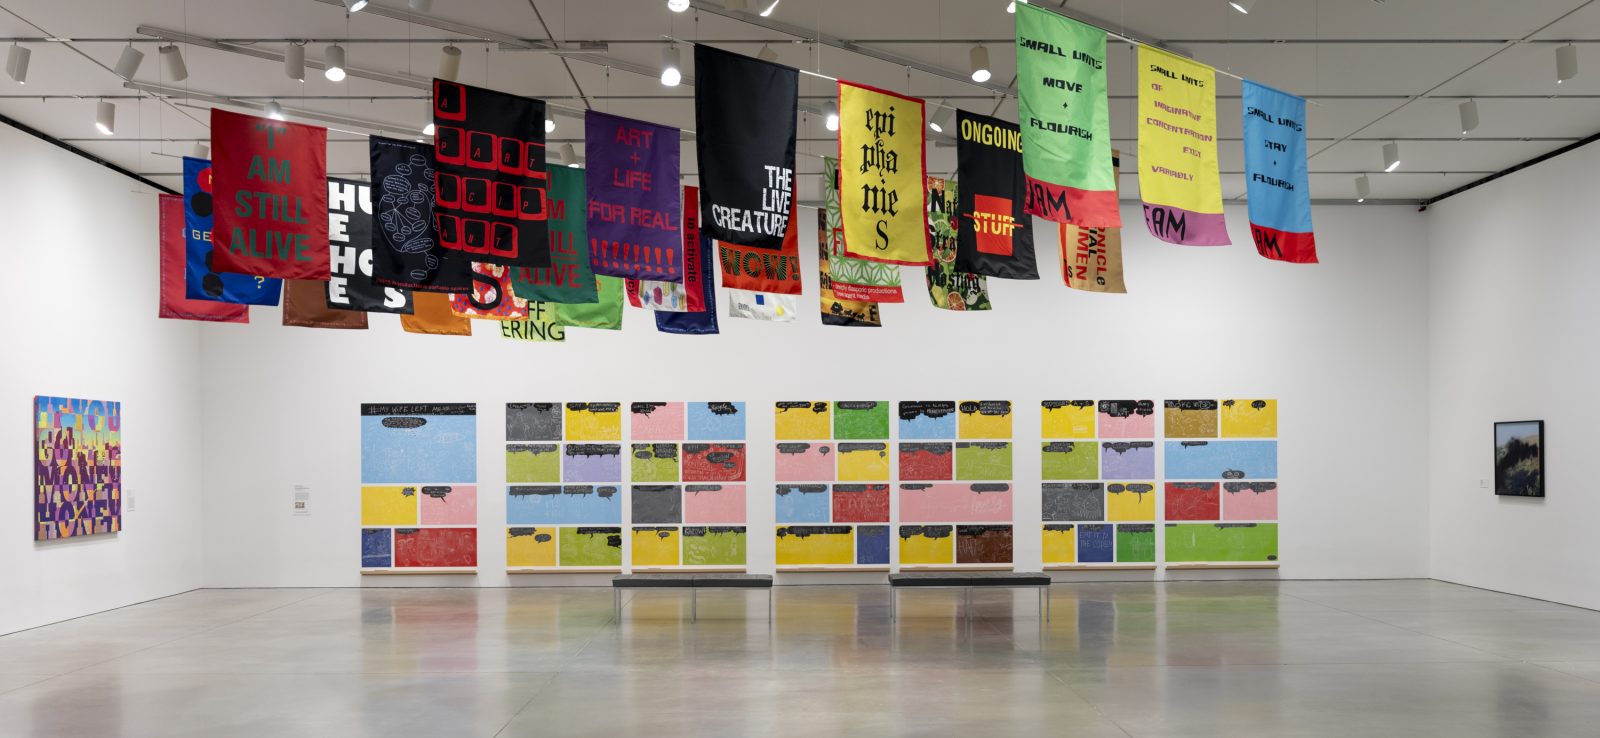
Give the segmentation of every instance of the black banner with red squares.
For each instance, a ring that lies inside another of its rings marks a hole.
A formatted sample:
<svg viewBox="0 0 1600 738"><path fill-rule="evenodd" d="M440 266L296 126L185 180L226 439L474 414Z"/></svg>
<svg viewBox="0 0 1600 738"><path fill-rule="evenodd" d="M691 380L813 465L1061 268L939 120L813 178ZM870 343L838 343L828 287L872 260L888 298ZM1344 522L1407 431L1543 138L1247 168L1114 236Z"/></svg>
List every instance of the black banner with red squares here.
<svg viewBox="0 0 1600 738"><path fill-rule="evenodd" d="M434 108L436 163L436 216L439 242L447 258L530 268L551 267L548 233L549 206L544 134L545 105L542 101L434 79Z"/></svg>

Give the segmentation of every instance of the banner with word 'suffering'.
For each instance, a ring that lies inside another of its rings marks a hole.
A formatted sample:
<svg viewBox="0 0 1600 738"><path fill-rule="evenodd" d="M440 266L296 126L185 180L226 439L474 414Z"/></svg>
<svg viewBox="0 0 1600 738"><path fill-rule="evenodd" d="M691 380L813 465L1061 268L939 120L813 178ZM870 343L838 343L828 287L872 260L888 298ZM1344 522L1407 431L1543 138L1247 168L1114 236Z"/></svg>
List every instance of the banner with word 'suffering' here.
<svg viewBox="0 0 1600 738"><path fill-rule="evenodd" d="M1059 223L1059 239L1063 280L1069 288L1083 291L1107 293L1126 293L1123 268L1121 228L1085 228ZM1120 177L1120 152L1113 150L1113 170Z"/></svg>
<svg viewBox="0 0 1600 738"><path fill-rule="evenodd" d="M1223 212L1217 147L1215 73L1212 67L1144 45L1138 47L1139 120L1138 155L1139 183L1147 229L1154 237L1172 244L1209 246L1230 244Z"/></svg>
<svg viewBox="0 0 1600 738"><path fill-rule="evenodd" d="M781 250L793 208L799 73L796 69L698 44L694 48L695 78L696 147L703 201L703 229L712 239L732 244L772 250Z"/></svg>
<svg viewBox="0 0 1600 738"><path fill-rule="evenodd" d="M1296 263L1317 263L1309 190L1305 126L1307 105L1303 99L1245 79L1242 86L1243 128L1248 204L1252 238L1260 254L1266 258Z"/></svg>
<svg viewBox="0 0 1600 738"><path fill-rule="evenodd" d="M1033 240L1032 218L1025 210L1026 182L1023 170L1020 127L999 119L958 110L957 155L961 186L957 212L958 234L954 268L969 273L1005 279L1038 279L1039 275Z"/></svg>
<svg viewBox="0 0 1600 738"><path fill-rule="evenodd" d="M473 262L471 268L472 289L467 292L449 294L451 309L459 317L494 320L526 320L528 315L528 302L516 296L511 284L510 273L512 268L504 265Z"/></svg>
<svg viewBox="0 0 1600 738"><path fill-rule="evenodd" d="M680 222L682 210L679 195L679 129L591 111L585 115L585 150L588 156L586 186L588 200L587 217L591 265L596 274L672 282L681 281L683 243Z"/></svg>
<svg viewBox="0 0 1600 738"><path fill-rule="evenodd" d="M929 176L926 181L927 223L931 243L930 252L932 262L925 272L930 299L935 306L943 309L960 311L973 310L988 310L992 308L984 276L958 270L956 266L958 216L956 212L959 199L957 182Z"/></svg>
<svg viewBox="0 0 1600 738"><path fill-rule="evenodd" d="M326 281L330 277L327 210L326 128L232 113L213 107L210 120L214 155L212 181L215 202L225 204L216 210L213 223L211 264L215 271L266 277Z"/></svg>
<svg viewBox="0 0 1600 738"><path fill-rule="evenodd" d="M1022 132L1022 153L1027 184L1026 212L1048 220L1088 227L1120 227L1117 183L1109 167L1111 147L1105 62L1107 44L1105 31L1056 14L1035 5L1016 3L1015 31L1018 66L1019 119Z"/></svg>
<svg viewBox="0 0 1600 738"><path fill-rule="evenodd" d="M824 215L827 228L818 241L828 256L826 268L831 282L831 293L839 300L878 303L885 302L894 303L904 302L900 269L898 265L852 257L848 255L842 222L841 196L839 186L839 161L824 156L824 206L819 209L819 216Z"/></svg>
<svg viewBox="0 0 1600 738"><path fill-rule="evenodd" d="M185 284L186 262L185 211L184 196L161 193L158 197L158 218L160 259L159 263L160 277L158 311L158 318L231 323L248 323L248 309L246 305L187 298Z"/></svg>
<svg viewBox="0 0 1600 738"><path fill-rule="evenodd" d="M528 317L521 320L506 320L498 322L501 338L531 342L565 342L565 326L558 322L552 309L555 305L536 301L528 301Z"/></svg>
<svg viewBox="0 0 1600 738"><path fill-rule="evenodd" d="M929 242L925 224L924 186L926 177L924 133L925 113L923 100L871 87L842 81L838 82L841 210L846 252L852 257L896 265L925 266L929 263Z"/></svg>

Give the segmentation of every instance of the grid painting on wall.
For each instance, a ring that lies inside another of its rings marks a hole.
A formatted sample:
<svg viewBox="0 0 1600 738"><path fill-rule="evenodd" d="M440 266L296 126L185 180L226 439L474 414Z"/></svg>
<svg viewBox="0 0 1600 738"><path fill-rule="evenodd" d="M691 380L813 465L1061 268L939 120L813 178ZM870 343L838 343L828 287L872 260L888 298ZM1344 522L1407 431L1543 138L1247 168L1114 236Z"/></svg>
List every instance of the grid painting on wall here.
<svg viewBox="0 0 1600 738"><path fill-rule="evenodd" d="M1048 567L1135 565L1153 567L1155 560L1156 487L1154 402L1149 400L1071 400L1041 402L1042 470L1042 562Z"/></svg>
<svg viewBox="0 0 1600 738"><path fill-rule="evenodd" d="M898 406L899 513L898 517L899 563L904 568L974 565L1010 565L1013 561L1013 477L1012 404L1008 401L901 401Z"/></svg>
<svg viewBox="0 0 1600 738"><path fill-rule="evenodd" d="M1165 562L1178 564L1278 562L1277 401L1264 399L1232 399L1228 400L1170 400L1166 402L1165 480Z"/></svg>
<svg viewBox="0 0 1600 738"><path fill-rule="evenodd" d="M506 408L506 563L509 570L561 570L618 571L622 565L622 482L621 407L619 403L533 403L509 403Z"/></svg>
<svg viewBox="0 0 1600 738"><path fill-rule="evenodd" d="M476 408L474 404L362 404L361 411L361 565L363 569L468 568L477 566Z"/></svg>
<svg viewBox="0 0 1600 738"><path fill-rule="evenodd" d="M776 403L774 425L776 445L775 467L776 555L778 569L817 568L887 568L890 562L890 479L888 402L871 401L797 401Z"/></svg>
<svg viewBox="0 0 1600 738"><path fill-rule="evenodd" d="M631 563L633 570L706 567L743 569L746 564L746 410L743 402L637 402L630 405Z"/></svg>

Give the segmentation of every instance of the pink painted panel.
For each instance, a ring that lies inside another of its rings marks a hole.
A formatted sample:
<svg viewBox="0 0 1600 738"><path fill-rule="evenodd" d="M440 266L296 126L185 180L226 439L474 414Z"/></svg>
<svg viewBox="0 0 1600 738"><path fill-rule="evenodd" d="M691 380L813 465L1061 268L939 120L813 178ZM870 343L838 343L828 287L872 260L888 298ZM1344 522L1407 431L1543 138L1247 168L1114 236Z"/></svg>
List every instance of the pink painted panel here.
<svg viewBox="0 0 1600 738"><path fill-rule="evenodd" d="M1277 482L1223 482L1222 511L1224 520L1278 521L1277 503L1278 499Z"/></svg>
<svg viewBox="0 0 1600 738"><path fill-rule="evenodd" d="M1009 483L934 483L930 484L902 483L900 487L900 521L908 523L1012 522L1012 492Z"/></svg>
<svg viewBox="0 0 1600 738"><path fill-rule="evenodd" d="M421 487L420 512L420 524L427 525L462 524L476 525L476 485L425 485Z"/></svg>
<svg viewBox="0 0 1600 738"><path fill-rule="evenodd" d="M742 524L746 522L746 486L742 484L691 484L685 486L683 501L683 523L688 524Z"/></svg>
<svg viewBox="0 0 1600 738"><path fill-rule="evenodd" d="M835 480L835 446L831 443L797 442L779 442L777 446L775 464L775 482L827 482Z"/></svg>
<svg viewBox="0 0 1600 738"><path fill-rule="evenodd" d="M657 403L640 402L631 404L630 426L632 439L644 441L667 440L683 440L685 436L685 404L681 402Z"/></svg>

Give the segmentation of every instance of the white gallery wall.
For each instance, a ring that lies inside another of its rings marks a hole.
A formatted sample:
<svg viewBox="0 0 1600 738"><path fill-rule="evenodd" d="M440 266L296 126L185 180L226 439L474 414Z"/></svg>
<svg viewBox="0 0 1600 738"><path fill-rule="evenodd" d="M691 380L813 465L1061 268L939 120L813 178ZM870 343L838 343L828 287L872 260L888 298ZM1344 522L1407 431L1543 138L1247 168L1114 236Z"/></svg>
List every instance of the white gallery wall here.
<svg viewBox="0 0 1600 738"><path fill-rule="evenodd" d="M806 290L798 323L777 325L723 318L719 337L658 334L649 313L627 307L623 332L571 329L564 345L502 340L493 321L477 321L472 338L404 334L394 316L373 315L367 332L282 328L276 310L255 308L249 326L205 325L199 364L205 413L204 581L207 586L503 585L572 582L579 579L504 575L504 406L506 402L633 401L745 401L749 410L749 570L773 570L772 404L780 400L1002 399L1015 401L1017 568L1039 567L1039 401L1049 399L1277 398L1280 403L1281 572L1282 578L1427 576L1425 222L1409 207L1317 207L1315 218L1323 265L1301 266L1266 261L1250 246L1244 207L1230 209L1231 248L1162 245L1145 235L1138 205L1124 204L1128 296L1071 292L1060 283L1053 226L1039 231L1042 281L991 281L992 313L951 313L930 306L919 269L905 269L908 303L884 308L884 329L824 327L816 317L815 213L800 214ZM359 405L364 402L474 402L478 404L479 575L363 578L359 573ZM310 515L292 514L294 486L311 488Z"/></svg>
<svg viewBox="0 0 1600 738"><path fill-rule="evenodd" d="M158 271L156 194L133 180L11 127L0 126L6 176L0 178L0 203L4 203L4 289L0 289L0 314L4 314L5 358L0 367L0 485L5 491L0 513L0 634L189 590L201 584L201 459L204 449L198 364L200 330L191 322L157 320ZM36 394L122 402L124 530L118 533L43 543L33 542L33 401Z"/></svg>
<svg viewBox="0 0 1600 738"><path fill-rule="evenodd" d="M1600 147L1589 145L1442 202L1428 211L1430 356L1430 473L1433 576L1443 580L1600 609L1600 543L1600 497L1591 465L1600 445L1600 344L1595 339L1600 293L1595 287L1600 261L1594 230L1597 197L1594 173L1600 165ZM1544 419L1546 499L1504 498L1493 495L1493 422Z"/></svg>

